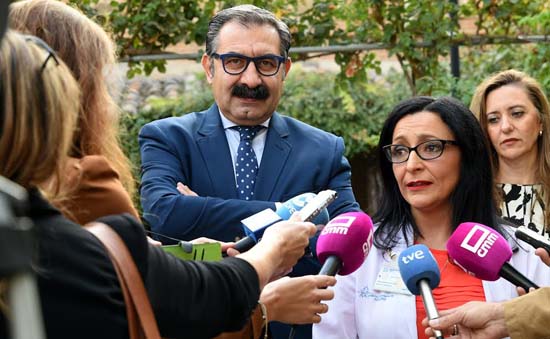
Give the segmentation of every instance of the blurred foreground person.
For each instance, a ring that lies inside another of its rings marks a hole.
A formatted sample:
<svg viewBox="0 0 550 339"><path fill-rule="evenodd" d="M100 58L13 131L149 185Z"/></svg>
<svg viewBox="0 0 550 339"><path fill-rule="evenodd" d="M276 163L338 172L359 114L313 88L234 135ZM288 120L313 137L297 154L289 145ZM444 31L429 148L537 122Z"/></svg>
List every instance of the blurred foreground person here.
<svg viewBox="0 0 550 339"><path fill-rule="evenodd" d="M79 88L67 67L43 41L33 36L26 36L13 32L7 32L0 49L0 156L0 174L27 189L30 196L30 217L34 223L38 243L35 267L47 338L129 338L124 300L116 273L104 247L92 234L66 218L45 199L41 192L44 188L60 197L65 193L60 178L64 174L79 110ZM316 232L313 224L293 221L279 223L266 231L262 241L250 251L217 263L197 262L184 262L164 252L161 248L149 245L142 226L129 216L121 215L101 219L114 229L126 243L144 282L161 333L163 337L210 338L225 330L236 330L241 328L257 304L260 291L266 283L290 269L303 254L309 238ZM8 311L0 313L0 337L6 337Z"/></svg>
<svg viewBox="0 0 550 339"><path fill-rule="evenodd" d="M121 213L129 213L139 219L138 213L132 201L135 190L135 183L130 170L131 166L119 143L119 111L108 91L107 75L114 70L116 60L114 43L101 27L76 9L62 2L54 0L25 0L10 4L9 23L11 28L21 32L39 37L49 45L69 68L81 89L80 105L77 121L77 129L73 136L65 172L60 179L60 185L66 187L64 196L60 196L46 188L44 192L52 203L70 219L82 225L103 216Z"/></svg>

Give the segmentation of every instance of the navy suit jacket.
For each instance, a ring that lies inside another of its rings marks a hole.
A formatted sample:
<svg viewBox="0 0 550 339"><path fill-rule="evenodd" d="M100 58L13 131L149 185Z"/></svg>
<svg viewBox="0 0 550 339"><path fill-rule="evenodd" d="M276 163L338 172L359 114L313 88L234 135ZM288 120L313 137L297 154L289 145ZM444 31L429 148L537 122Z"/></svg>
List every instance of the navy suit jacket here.
<svg viewBox="0 0 550 339"><path fill-rule="evenodd" d="M142 163L141 199L145 218L155 232L180 239L189 240L202 236L224 241L232 241L244 235L240 220L267 208L275 209L275 202L282 202L304 192L317 192L327 189L338 191L338 199L327 207L331 218L344 212L360 210L354 197L351 186L351 171L349 163L343 155L344 149L343 139L289 117L274 113L270 122L255 186L254 197L258 200L248 201L238 200L231 154L216 104L208 110L155 121L145 125L140 132L139 139ZM186 196L179 193L176 188L177 181L184 183L200 196Z"/></svg>

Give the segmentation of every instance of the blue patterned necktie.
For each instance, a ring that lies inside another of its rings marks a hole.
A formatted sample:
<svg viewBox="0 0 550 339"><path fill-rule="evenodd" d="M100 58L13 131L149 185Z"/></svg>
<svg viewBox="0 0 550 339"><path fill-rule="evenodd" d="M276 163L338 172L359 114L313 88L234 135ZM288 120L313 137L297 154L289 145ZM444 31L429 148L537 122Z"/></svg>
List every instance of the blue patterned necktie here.
<svg viewBox="0 0 550 339"><path fill-rule="evenodd" d="M239 199L246 200L252 200L254 193L254 187L258 168L258 164L256 156L252 147L252 140L263 127L264 126L236 126L232 128L239 132L240 136L240 142L237 151L235 164L236 178L236 185Z"/></svg>

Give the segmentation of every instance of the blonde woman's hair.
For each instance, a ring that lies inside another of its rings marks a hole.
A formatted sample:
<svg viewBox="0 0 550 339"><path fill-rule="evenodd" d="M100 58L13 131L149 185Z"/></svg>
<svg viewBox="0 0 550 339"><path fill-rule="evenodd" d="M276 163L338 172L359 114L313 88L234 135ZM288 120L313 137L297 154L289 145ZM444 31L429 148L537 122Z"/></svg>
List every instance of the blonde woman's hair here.
<svg viewBox="0 0 550 339"><path fill-rule="evenodd" d="M514 85L524 89L530 100L537 110L542 126L543 133L538 139L538 165L536 171L536 175L542 185L542 198L544 203L545 209L544 221L547 228L550 227L550 128L550 105L542 87L535 79L522 72L512 69L494 74L480 84L476 89L471 103L470 108L479 120L487 140L489 140L486 105L488 95L494 90L507 85ZM495 175L498 173L499 167L498 155L491 142L491 159ZM499 201L502 202L502 197L498 197Z"/></svg>
<svg viewBox="0 0 550 339"><path fill-rule="evenodd" d="M53 57L42 47L38 44L34 37L28 37L9 30L2 42L0 52L0 174L28 189L35 188L47 188L48 198L55 202L55 197L61 195L59 183L65 171L66 162L77 120L79 105L79 88L70 71L62 61Z"/></svg>
<svg viewBox="0 0 550 339"><path fill-rule="evenodd" d="M104 72L115 65L116 57L114 44L106 32L97 24L88 18L78 10L59 1L51 0L26 0L11 4L9 17L10 27L24 33L38 36L51 46L68 66L79 83L82 93L80 111L77 128L73 141L71 152L72 157L80 158L87 155L103 155L118 173L124 187L132 198L135 193L135 183L132 176L130 161L124 153L120 145L118 133L119 129L119 110L109 93Z"/></svg>

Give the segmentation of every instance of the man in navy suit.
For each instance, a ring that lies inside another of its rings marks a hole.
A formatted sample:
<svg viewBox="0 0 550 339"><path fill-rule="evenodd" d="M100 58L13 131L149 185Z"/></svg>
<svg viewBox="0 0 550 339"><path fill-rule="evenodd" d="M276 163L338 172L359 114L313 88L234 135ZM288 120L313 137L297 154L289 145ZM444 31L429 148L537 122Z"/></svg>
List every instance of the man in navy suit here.
<svg viewBox="0 0 550 339"><path fill-rule="evenodd" d="M284 80L291 67L291 61L288 55L291 37L287 26L268 11L249 5L244 5L220 11L210 22L206 42L206 51L202 58L202 65L216 101L208 110L155 121L144 126L139 135L142 163L141 199L145 218L155 232L181 239L207 237L223 241L235 241L244 235L241 220L267 208L276 209L275 203L284 201L302 193L331 189L338 192L338 198L327 208L331 218L344 212L360 210L351 189L351 171L349 163L345 157L343 139L281 114L275 111L282 94ZM293 275L317 274L321 266L313 257L302 259L293 271ZM253 150L243 151L242 135L252 127L253 137L244 143ZM239 175L244 168L247 176Z"/></svg>

